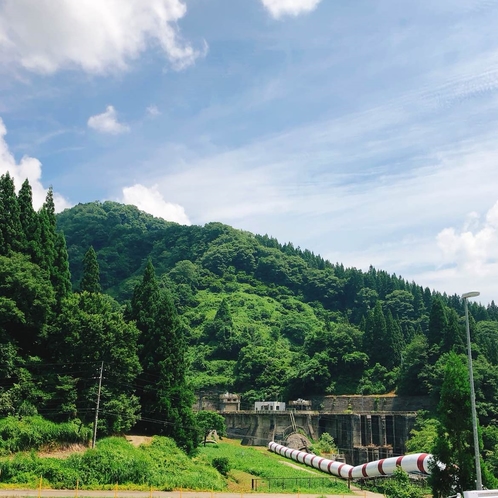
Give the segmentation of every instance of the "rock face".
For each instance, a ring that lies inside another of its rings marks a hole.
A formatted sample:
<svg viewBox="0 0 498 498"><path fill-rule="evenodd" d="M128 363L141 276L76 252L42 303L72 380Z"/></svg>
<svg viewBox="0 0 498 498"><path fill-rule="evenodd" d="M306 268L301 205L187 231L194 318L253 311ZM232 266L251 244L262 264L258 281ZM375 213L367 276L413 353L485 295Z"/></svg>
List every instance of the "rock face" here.
<svg viewBox="0 0 498 498"><path fill-rule="evenodd" d="M289 448L308 452L310 447L311 447L311 443L308 438L301 434L297 433L291 433L287 438L285 442L285 446Z"/></svg>

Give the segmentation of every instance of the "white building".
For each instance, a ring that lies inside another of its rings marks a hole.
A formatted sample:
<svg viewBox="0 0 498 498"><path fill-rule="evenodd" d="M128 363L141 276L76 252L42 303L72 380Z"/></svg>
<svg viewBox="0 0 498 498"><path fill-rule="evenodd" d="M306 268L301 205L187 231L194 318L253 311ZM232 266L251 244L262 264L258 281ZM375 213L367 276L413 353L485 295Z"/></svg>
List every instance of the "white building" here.
<svg viewBox="0 0 498 498"><path fill-rule="evenodd" d="M260 402L255 402L254 406L254 410L257 411L285 411L286 407L286 406L285 402L271 401L264 401Z"/></svg>

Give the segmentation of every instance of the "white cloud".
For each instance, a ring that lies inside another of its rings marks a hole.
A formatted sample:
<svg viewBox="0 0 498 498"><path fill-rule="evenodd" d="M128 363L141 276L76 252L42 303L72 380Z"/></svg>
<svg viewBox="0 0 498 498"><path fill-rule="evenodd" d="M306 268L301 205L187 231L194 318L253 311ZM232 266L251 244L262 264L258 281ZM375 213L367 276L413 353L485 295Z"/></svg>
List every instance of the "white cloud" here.
<svg viewBox="0 0 498 498"><path fill-rule="evenodd" d="M10 151L7 143L4 137L8 133L2 119L0 117L0 176L8 172L13 178L17 191L27 178L32 188L33 198L33 205L35 209L39 209L45 200L47 191L43 186L41 182L42 170L42 166L39 160L35 158L27 156L23 156L18 164ZM57 211L61 211L70 206L69 202L60 195L54 192L54 200Z"/></svg>
<svg viewBox="0 0 498 498"><path fill-rule="evenodd" d="M472 225L466 220L463 229L459 230L452 227L443 229L437 236L437 242L443 257L443 263L454 267L458 270L485 276L496 271L498 259L498 200L487 213L484 222L476 223L476 213L471 213Z"/></svg>
<svg viewBox="0 0 498 498"><path fill-rule="evenodd" d="M183 207L174 203L166 202L156 186L148 188L140 184L136 184L132 186L123 188L123 196L120 202L134 205L143 211L166 220L175 222L186 225L191 225L190 221Z"/></svg>
<svg viewBox="0 0 498 498"><path fill-rule="evenodd" d="M174 68L181 69L193 63L201 53L180 38L177 23L186 13L186 5L180 0L57 0L3 0L0 4L0 61L14 63L28 70L40 73L53 73L57 70L76 67L90 73L105 73L126 68L128 61L136 58L150 46L159 45Z"/></svg>
<svg viewBox="0 0 498 498"><path fill-rule="evenodd" d="M264 6L275 19L278 19L284 16L297 16L304 13L310 12L315 9L321 0L260 0Z"/></svg>
<svg viewBox="0 0 498 498"><path fill-rule="evenodd" d="M93 129L102 133L106 133L115 135L124 133L130 131L128 126L118 122L117 118L117 114L113 106L109 105L104 113L98 114L90 117L87 123L89 127Z"/></svg>
<svg viewBox="0 0 498 498"><path fill-rule="evenodd" d="M160 115L161 113L157 106L153 105L146 107L147 114L150 116L153 117Z"/></svg>

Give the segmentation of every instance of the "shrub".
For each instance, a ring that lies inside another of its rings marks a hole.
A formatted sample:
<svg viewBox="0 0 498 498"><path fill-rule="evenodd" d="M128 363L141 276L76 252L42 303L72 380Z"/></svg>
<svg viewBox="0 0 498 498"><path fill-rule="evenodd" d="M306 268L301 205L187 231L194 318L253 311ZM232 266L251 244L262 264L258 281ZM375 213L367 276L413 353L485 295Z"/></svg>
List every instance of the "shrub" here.
<svg viewBox="0 0 498 498"><path fill-rule="evenodd" d="M230 470L230 463L228 458L226 457L217 457L212 460L212 466L219 472L224 476L228 476L227 475Z"/></svg>
<svg viewBox="0 0 498 498"><path fill-rule="evenodd" d="M0 452L4 454L15 453L21 451L37 450L49 446L56 446L74 444L87 444L91 436L91 429L83 426L76 422L71 422L59 424L49 421L40 416L36 416L24 417L20 419L16 417L10 416L0 420Z"/></svg>
<svg viewBox="0 0 498 498"><path fill-rule="evenodd" d="M411 483L409 476L399 465L394 473L392 478L388 479L383 486L383 492L387 498L423 498L423 491L417 486Z"/></svg>
<svg viewBox="0 0 498 498"><path fill-rule="evenodd" d="M37 457L34 451L30 454L22 453L16 454L14 458L8 457L0 458L0 483L21 484L34 488L42 475L44 484L56 489L74 489L77 481L80 489L104 489L118 484L129 489L147 489L151 486L160 490L185 489L200 490L204 489L223 490L226 486L225 481L208 462L194 462L168 438L155 437L150 445L135 447L122 438L107 438L99 441L95 449L89 449L84 453L73 453L68 459L44 458Z"/></svg>

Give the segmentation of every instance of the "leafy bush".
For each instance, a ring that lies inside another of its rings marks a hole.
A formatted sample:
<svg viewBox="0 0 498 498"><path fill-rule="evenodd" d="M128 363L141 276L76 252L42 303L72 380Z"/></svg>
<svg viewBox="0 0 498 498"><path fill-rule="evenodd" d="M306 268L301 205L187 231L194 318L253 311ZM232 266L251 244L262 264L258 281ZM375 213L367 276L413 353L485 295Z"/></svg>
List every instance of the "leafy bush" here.
<svg viewBox="0 0 498 498"><path fill-rule="evenodd" d="M212 466L219 472L223 475L226 476L230 470L230 463L228 458L226 457L217 457L212 460Z"/></svg>
<svg viewBox="0 0 498 498"><path fill-rule="evenodd" d="M337 453L338 450L335 444L334 439L328 432L324 432L320 437L319 441L313 444L312 447L313 452L317 454L328 453L328 454L333 453Z"/></svg>
<svg viewBox="0 0 498 498"><path fill-rule="evenodd" d="M6 454L57 445L81 444L86 445L91 437L91 429L83 426L76 421L65 423L57 424L38 416L24 417L20 419L16 417L10 416L0 420L0 453Z"/></svg>
<svg viewBox="0 0 498 498"><path fill-rule="evenodd" d="M419 486L412 483L408 474L399 465L393 474L390 478L384 480L381 485L377 486L377 490L382 493L388 498L422 498L425 494L423 489Z"/></svg>

